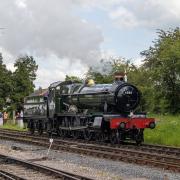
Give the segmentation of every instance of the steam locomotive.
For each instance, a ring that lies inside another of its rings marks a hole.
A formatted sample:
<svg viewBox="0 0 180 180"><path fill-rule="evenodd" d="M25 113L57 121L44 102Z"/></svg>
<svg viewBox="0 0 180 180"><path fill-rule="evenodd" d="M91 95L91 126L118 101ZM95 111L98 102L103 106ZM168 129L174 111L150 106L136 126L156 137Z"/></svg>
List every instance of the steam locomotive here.
<svg viewBox="0 0 180 180"><path fill-rule="evenodd" d="M47 90L41 90L32 94L24 99L24 122L27 122L29 131L33 134L36 129L40 135L45 131L49 133L57 133L59 136L64 137L82 138L88 141L93 139L97 141L109 141L114 144L123 142L127 140L135 141L139 145L144 139L143 133L145 128L155 128L155 122L154 118L147 118L145 114L139 113L134 113L140 102L140 92L135 86L121 80L118 80L110 84L95 84L81 83L74 81L56 82L51 84Z"/></svg>

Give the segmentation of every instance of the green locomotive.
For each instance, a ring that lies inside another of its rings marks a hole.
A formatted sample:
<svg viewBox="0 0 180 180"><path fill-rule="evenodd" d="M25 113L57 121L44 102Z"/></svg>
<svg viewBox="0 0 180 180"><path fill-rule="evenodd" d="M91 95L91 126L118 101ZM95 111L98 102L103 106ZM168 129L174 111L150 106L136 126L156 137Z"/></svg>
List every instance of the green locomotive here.
<svg viewBox="0 0 180 180"><path fill-rule="evenodd" d="M25 98L24 107L24 121L28 123L28 128L32 134L36 129L41 134L45 131L51 133L55 132L64 137L70 136L75 138L94 139L102 141L107 140L111 140L111 142L116 143L129 139L135 140L138 144L143 141L143 134L144 128L154 128L155 124L154 119L145 117L145 115L133 115L133 112L139 104L140 98L140 93L136 87L123 81L118 80L111 84L95 84L81 83L72 81L56 82L51 84L48 89L42 93L33 94Z"/></svg>

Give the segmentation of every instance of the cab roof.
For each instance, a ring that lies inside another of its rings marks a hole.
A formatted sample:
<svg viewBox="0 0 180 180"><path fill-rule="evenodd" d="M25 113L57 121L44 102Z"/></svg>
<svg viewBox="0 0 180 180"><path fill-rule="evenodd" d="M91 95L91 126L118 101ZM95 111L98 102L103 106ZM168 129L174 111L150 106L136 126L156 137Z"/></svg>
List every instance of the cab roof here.
<svg viewBox="0 0 180 180"><path fill-rule="evenodd" d="M63 81L56 81L58 82L54 82L50 84L49 88L54 88L61 84Z"/></svg>
<svg viewBox="0 0 180 180"><path fill-rule="evenodd" d="M58 81L51 84L50 84L49 88L55 88L60 85L67 85L77 83L81 83L78 81L74 81L68 80L70 81Z"/></svg>

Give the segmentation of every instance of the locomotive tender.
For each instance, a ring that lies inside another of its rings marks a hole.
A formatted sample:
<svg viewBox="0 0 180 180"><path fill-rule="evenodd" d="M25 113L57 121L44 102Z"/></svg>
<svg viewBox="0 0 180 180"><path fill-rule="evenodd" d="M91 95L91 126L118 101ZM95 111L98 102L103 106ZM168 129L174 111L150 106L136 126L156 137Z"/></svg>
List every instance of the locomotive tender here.
<svg viewBox="0 0 180 180"><path fill-rule="evenodd" d="M40 135L45 131L52 133L56 133L62 137L66 137L70 136L74 138L83 138L87 140L95 139L93 140L103 141L107 140L113 143L119 143L129 139L134 141L138 144L144 141L143 132L145 128L149 128L153 129L155 126L155 122L154 118L148 118L143 114L135 114L133 113L139 104L140 100L140 92L135 86L120 80L118 80L111 84L95 84L81 83L73 81L56 82L51 84L47 90L39 93L35 93L25 98L24 105L24 122L28 122L28 128L32 134L37 129Z"/></svg>

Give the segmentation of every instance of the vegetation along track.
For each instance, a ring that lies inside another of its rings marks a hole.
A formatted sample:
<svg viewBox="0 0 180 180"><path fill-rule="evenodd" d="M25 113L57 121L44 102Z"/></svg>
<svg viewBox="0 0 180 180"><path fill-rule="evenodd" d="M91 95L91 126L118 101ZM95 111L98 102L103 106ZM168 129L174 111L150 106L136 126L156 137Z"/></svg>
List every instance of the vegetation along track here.
<svg viewBox="0 0 180 180"><path fill-rule="evenodd" d="M110 145L106 146L98 144L83 143L83 141L77 141L73 140L73 141L61 139L59 138L55 138L52 148L57 150L61 150L89 155L108 159L117 160L144 165L154 166L157 167L178 172L180 172L180 148L168 147L167 146L151 145L146 144L141 146L127 145L110 146ZM0 134L0 138L6 139L24 142L38 145L48 147L49 143L47 137L32 136L25 132L10 131L1 129Z"/></svg>
<svg viewBox="0 0 180 180"><path fill-rule="evenodd" d="M0 162L1 164L0 177L5 179L14 180L24 180L29 179L34 180L32 179L47 180L61 179L68 180L90 180L92 179L88 178L77 175L63 171L55 169L41 165L36 164L29 161L26 161L11 157L3 155L0 154Z"/></svg>

